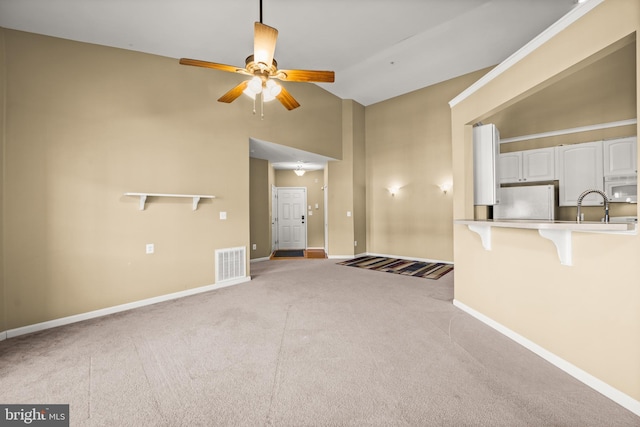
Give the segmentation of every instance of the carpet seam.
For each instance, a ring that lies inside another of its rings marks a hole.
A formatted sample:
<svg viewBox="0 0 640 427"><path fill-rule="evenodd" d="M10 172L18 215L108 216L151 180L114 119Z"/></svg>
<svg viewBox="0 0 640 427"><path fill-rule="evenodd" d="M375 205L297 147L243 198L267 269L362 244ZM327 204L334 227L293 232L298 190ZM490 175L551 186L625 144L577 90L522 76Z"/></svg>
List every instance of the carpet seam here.
<svg viewBox="0 0 640 427"><path fill-rule="evenodd" d="M161 405L160 405L154 392L154 389L150 381L144 362L141 357L139 348L137 344L133 341L133 345L141 367L144 374L147 385L149 388L151 396L155 405L157 411L160 415L163 421L163 422L167 422L165 415L162 411Z"/></svg>
<svg viewBox="0 0 640 427"><path fill-rule="evenodd" d="M272 425L272 412L274 400L279 387L279 383L278 378L280 374L280 364L282 355L282 351L288 323L290 312L292 305L288 305L282 333L277 357L273 383L270 399L269 408L265 422L266 425Z"/></svg>
<svg viewBox="0 0 640 427"><path fill-rule="evenodd" d="M91 406L92 398L92 394L93 372L93 358L94 357L90 356L89 376L88 405L88 419L91 419L92 415L92 410Z"/></svg>

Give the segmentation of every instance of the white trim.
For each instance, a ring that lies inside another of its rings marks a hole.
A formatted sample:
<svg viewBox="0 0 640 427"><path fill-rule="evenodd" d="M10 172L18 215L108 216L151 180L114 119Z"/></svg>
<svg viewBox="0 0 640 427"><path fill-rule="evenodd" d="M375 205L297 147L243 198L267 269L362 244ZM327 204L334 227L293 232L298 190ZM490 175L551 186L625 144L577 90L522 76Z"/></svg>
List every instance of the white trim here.
<svg viewBox="0 0 640 427"><path fill-rule="evenodd" d="M640 416L640 402L572 364L517 333L459 301L454 299L453 305L489 326L541 357L552 364L603 395L637 415Z"/></svg>
<svg viewBox="0 0 640 427"><path fill-rule="evenodd" d="M4 331L0 332L0 342L6 340L7 338L7 331Z"/></svg>
<svg viewBox="0 0 640 427"><path fill-rule="evenodd" d="M5 332L6 338L12 338L18 336L48 329L91 319L146 306L158 303L181 298L238 284L247 282L251 280L251 276L246 277L186 290L119 305L93 311L52 320L8 330Z"/></svg>
<svg viewBox="0 0 640 427"><path fill-rule="evenodd" d="M327 255L328 259L350 259L355 257L352 255Z"/></svg>
<svg viewBox="0 0 640 427"><path fill-rule="evenodd" d="M470 96L484 86L530 54L552 38L578 20L605 0L591 0L576 6L570 11L524 46L494 68L473 84L449 102L450 108L452 108Z"/></svg>
<svg viewBox="0 0 640 427"><path fill-rule="evenodd" d="M250 263L266 261L270 260L270 257L260 257L262 258L258 258L250 259Z"/></svg>
<svg viewBox="0 0 640 427"><path fill-rule="evenodd" d="M637 119L629 119L620 121L598 124L579 127L546 132L542 133L521 136L509 138L507 138L500 140L500 144L541 138L543 138L590 131L625 126L637 124Z"/></svg>

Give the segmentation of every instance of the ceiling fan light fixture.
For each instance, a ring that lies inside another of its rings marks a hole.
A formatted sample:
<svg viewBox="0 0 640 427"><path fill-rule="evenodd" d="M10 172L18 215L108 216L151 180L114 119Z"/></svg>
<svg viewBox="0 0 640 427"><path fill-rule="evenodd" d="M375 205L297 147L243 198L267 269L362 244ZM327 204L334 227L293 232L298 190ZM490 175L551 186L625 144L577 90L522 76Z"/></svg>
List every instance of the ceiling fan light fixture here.
<svg viewBox="0 0 640 427"><path fill-rule="evenodd" d="M266 84L266 88L270 95L274 97L277 97L280 93L282 89L282 87L274 81L272 80L267 80Z"/></svg>
<svg viewBox="0 0 640 427"><path fill-rule="evenodd" d="M271 92L267 90L263 90L265 91L262 91L262 98L263 102L269 102L274 100L275 98L276 100L275 96L270 93Z"/></svg>
<svg viewBox="0 0 640 427"><path fill-rule="evenodd" d="M223 64L186 58L180 58L180 64L209 68L229 72L239 73L248 76L253 76L252 80L244 80L221 96L217 101L227 103L231 103L244 93L254 100L254 115L255 113L255 102L260 94L260 102L267 102L276 99L288 110L292 110L301 106L285 88L270 80L275 78L284 81L334 83L334 71L300 70L295 69L285 70L279 70L277 62L274 57L278 34L278 30L262 23L262 0L260 0L260 21L254 23L254 53L246 58L244 68Z"/></svg>
<svg viewBox="0 0 640 427"><path fill-rule="evenodd" d="M294 173L298 176L302 176L304 175L306 171L299 166L298 167L298 168L294 170Z"/></svg>
<svg viewBox="0 0 640 427"><path fill-rule="evenodd" d="M247 87L248 88L244 89L243 93L255 101L256 97L257 94L252 91Z"/></svg>
<svg viewBox="0 0 640 427"><path fill-rule="evenodd" d="M254 93L254 94L258 94L261 93L262 89L262 81L259 76L255 76L249 81L247 89Z"/></svg>

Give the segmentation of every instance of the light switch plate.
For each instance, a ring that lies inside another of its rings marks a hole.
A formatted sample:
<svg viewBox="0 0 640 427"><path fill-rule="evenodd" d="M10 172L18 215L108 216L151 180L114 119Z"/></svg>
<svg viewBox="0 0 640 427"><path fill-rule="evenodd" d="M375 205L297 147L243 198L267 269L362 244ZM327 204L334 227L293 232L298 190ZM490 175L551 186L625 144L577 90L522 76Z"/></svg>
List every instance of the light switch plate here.
<svg viewBox="0 0 640 427"><path fill-rule="evenodd" d="M220 220L226 220L227 218L227 213L225 212L220 212L220 216L219 214Z"/></svg>

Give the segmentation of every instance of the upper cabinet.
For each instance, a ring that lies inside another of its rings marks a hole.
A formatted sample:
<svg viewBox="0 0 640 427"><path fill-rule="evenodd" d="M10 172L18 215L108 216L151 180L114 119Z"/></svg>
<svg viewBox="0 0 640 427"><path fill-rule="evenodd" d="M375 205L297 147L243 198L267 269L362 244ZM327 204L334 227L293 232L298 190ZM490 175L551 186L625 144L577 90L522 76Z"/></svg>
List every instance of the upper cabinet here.
<svg viewBox="0 0 640 427"><path fill-rule="evenodd" d="M626 138L603 141L604 169L603 173L605 177L620 176L633 176L637 175L637 137L629 137Z"/></svg>
<svg viewBox="0 0 640 427"><path fill-rule="evenodd" d="M604 190L603 178L603 141L566 145L557 147L556 172L559 182L559 206L576 206L579 195L587 189ZM590 194L583 199L582 206L596 206L605 204L598 194Z"/></svg>
<svg viewBox="0 0 640 427"><path fill-rule="evenodd" d="M513 183L520 183L542 181L549 181L555 179L555 147L522 151L501 154L499 157L499 180L500 184Z"/></svg>
<svg viewBox="0 0 640 427"><path fill-rule="evenodd" d="M473 129L473 155L474 177L474 205L494 205L498 203L498 191L499 187L497 171L497 165L499 149L499 132L495 125L491 124L476 126Z"/></svg>

